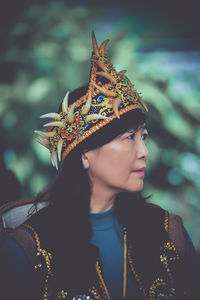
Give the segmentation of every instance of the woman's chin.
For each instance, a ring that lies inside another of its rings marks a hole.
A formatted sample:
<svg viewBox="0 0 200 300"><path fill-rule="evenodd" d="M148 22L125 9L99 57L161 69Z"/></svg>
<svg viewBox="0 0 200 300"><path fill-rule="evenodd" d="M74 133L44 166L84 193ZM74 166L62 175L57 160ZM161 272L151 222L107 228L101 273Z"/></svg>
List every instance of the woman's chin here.
<svg viewBox="0 0 200 300"><path fill-rule="evenodd" d="M126 192L140 192L143 188L143 182L140 183L136 185L135 184L129 187L124 188L123 191Z"/></svg>
<svg viewBox="0 0 200 300"><path fill-rule="evenodd" d="M134 187L136 188L133 188L134 192L140 192L143 188L143 184L144 186L143 181L142 179L140 183L139 182L137 186Z"/></svg>

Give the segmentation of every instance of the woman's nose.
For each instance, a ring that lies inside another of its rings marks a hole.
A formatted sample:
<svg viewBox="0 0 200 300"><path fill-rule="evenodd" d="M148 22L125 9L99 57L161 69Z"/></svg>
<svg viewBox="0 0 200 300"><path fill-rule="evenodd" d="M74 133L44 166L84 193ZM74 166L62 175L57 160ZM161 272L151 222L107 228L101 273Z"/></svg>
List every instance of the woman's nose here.
<svg viewBox="0 0 200 300"><path fill-rule="evenodd" d="M149 152L146 145L144 140L142 140L138 145L137 154L137 158L139 159L144 158L145 160L146 161L148 157L149 153Z"/></svg>

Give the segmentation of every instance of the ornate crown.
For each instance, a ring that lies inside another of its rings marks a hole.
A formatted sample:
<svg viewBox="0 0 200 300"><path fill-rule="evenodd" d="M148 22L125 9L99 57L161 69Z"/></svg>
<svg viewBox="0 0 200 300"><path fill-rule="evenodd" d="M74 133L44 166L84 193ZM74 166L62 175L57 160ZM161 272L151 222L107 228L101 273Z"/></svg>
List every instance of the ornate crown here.
<svg viewBox="0 0 200 300"><path fill-rule="evenodd" d="M105 52L105 48L109 40L105 40L99 48L93 31L92 36L93 51L91 59L91 73L87 93L75 101L72 105L68 106L68 102L69 92L66 93L62 103L62 111L59 113L49 113L41 116L40 118L53 118L53 120L42 126L47 127L47 131L45 132L34 130L39 135L38 142L50 150L51 161L53 165L58 169L57 157L61 162L61 158L64 160L68 153L76 147L79 143L98 130L116 118L120 118L120 116L133 109L143 109L148 110L141 97L125 74L126 71L117 72L110 61L108 59Z"/></svg>

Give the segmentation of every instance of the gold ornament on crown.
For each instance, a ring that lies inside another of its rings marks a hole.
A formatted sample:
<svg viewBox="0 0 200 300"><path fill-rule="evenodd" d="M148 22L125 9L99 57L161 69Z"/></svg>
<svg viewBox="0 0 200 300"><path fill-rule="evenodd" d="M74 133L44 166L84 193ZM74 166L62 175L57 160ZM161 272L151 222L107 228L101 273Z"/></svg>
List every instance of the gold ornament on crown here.
<svg viewBox="0 0 200 300"><path fill-rule="evenodd" d="M51 118L54 120L42 126L47 128L46 132L35 130L39 137L38 137L37 141L48 149L50 150L51 162L58 170L58 160L64 159L77 145L89 136L116 118L120 119L120 116L134 109L148 110L141 97L125 74L126 71L117 72L110 61L108 59L105 52L105 48L109 40L105 40L99 47L93 31L92 38L93 50L91 60L91 73L87 93L75 101L72 105L68 105L69 92L67 92L62 102L62 109L60 113L50 113L42 115L40 118Z"/></svg>

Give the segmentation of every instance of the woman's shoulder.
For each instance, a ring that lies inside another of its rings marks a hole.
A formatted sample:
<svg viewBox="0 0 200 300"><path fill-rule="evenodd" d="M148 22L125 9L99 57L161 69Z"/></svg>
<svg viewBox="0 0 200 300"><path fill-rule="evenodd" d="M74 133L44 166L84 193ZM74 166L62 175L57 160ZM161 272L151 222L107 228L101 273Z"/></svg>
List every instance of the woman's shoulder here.
<svg viewBox="0 0 200 300"><path fill-rule="evenodd" d="M0 257L1 267L6 264L8 268L8 266L15 266L17 269L19 265L20 267L20 269L26 271L30 270L30 264L27 258L23 249L20 245L15 239L11 237L7 237L2 243L0 249Z"/></svg>
<svg viewBox="0 0 200 300"><path fill-rule="evenodd" d="M34 266L36 260L37 248L36 231L42 231L43 224L45 224L48 217L50 215L50 210L48 206L37 211L37 208L27 219L27 216L25 222L16 227L9 228L6 227L1 230L0 241L0 258L8 262L16 261L15 266L18 264L22 266L27 270L29 265L29 267ZM40 233L37 234L40 236ZM34 228L37 227L37 229Z"/></svg>
<svg viewBox="0 0 200 300"><path fill-rule="evenodd" d="M19 264L24 266L26 270L27 270L32 267L35 263L36 259L35 258L37 253L36 242L32 234L29 229L22 225L18 227L6 229L3 235L3 237L1 241L0 252L0 258L9 263L15 262L14 265Z"/></svg>
<svg viewBox="0 0 200 300"><path fill-rule="evenodd" d="M145 203L144 206L144 211L148 217L147 220L149 219L152 223L152 219L153 217L155 222L159 222L164 226L164 230L168 232L170 231L172 235L176 235L178 231L181 234L185 233L184 232L184 227L182 219L179 215L175 214L170 212L158 205L153 203Z"/></svg>
<svg viewBox="0 0 200 300"><path fill-rule="evenodd" d="M182 217L176 214L175 214L163 209L163 208L158 205L151 203L145 203L145 208L150 216L151 219L153 215L154 216L164 216L164 223L162 224L164 227L166 232L168 232L170 241L174 243L179 254L182 259L186 259L188 261L194 266L194 265L198 266L199 271L200 269L200 259L195 249L194 245L190 236L183 223Z"/></svg>
<svg viewBox="0 0 200 300"><path fill-rule="evenodd" d="M38 295L40 295L40 284L41 278L36 273L30 260L30 254L29 250L31 250L30 245L28 247L27 241L23 243L16 239L13 231L13 235L9 235L2 241L0 249L0 271L1 285L0 298L5 299L27 299L27 294L29 299L38 299ZM22 230L20 226L19 230Z"/></svg>

